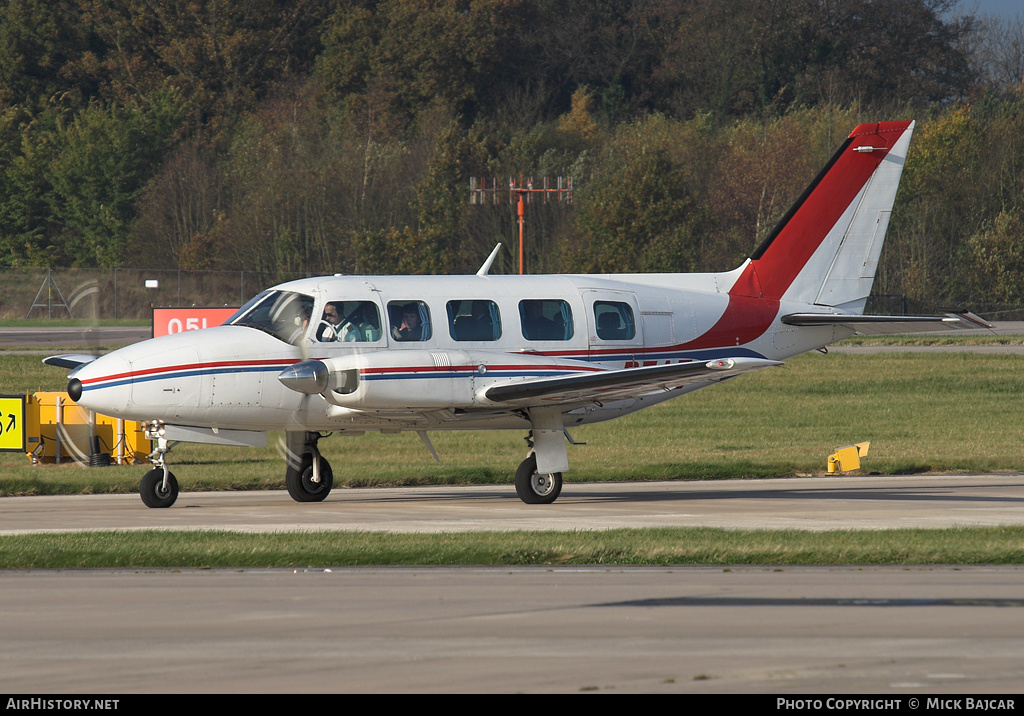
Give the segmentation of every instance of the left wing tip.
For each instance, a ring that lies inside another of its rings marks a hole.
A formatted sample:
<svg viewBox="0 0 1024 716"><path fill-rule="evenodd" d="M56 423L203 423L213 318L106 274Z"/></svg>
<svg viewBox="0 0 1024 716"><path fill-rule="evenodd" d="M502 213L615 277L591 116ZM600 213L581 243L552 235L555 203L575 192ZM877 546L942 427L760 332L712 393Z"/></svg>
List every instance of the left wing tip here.
<svg viewBox="0 0 1024 716"><path fill-rule="evenodd" d="M42 363L48 365L57 367L74 369L91 362L95 360L99 356L89 355L79 355L66 354L62 355L50 356L42 359Z"/></svg>

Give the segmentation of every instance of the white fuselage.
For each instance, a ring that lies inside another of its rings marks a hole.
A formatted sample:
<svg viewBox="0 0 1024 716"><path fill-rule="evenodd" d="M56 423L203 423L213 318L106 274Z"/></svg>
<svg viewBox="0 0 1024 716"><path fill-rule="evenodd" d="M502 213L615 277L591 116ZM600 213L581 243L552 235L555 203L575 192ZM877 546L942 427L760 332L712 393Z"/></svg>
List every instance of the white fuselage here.
<svg viewBox="0 0 1024 716"><path fill-rule="evenodd" d="M321 277L294 281L274 288L302 296L310 319L308 327L296 317L287 320L301 338L280 335L244 325L229 325L160 337L122 348L79 368L71 375L83 385L79 404L103 414L130 419L209 428L261 431L298 430L341 432L499 428L521 428L530 422L521 414L480 398L481 388L518 377L571 374L598 368L618 368L742 356L779 360L829 344L851 332L839 327L797 327L781 324L779 315L808 308L804 305L733 296L728 293L741 269L724 274L685 274L514 276ZM330 393L332 399L296 392L277 380L282 371L308 357L361 370L364 380L359 391ZM717 381L711 380L683 388L575 408L564 415L565 425L596 422L620 416ZM329 304L376 314L376 329L367 329L358 341L317 336ZM416 304L429 328L412 341L397 340L391 330L400 306ZM526 313L531 305L548 310L560 309L558 335L529 332ZM487 305L488 335L458 333L470 307ZM601 326L601 312L622 316L613 329ZM719 324L730 302L734 303L727 327Z"/></svg>

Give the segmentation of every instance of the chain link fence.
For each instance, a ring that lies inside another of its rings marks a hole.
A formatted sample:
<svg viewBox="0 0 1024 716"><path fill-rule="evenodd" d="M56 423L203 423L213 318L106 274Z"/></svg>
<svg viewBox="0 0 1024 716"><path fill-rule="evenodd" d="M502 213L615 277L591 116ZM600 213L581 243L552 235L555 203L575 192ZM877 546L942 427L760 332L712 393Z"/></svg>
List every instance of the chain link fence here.
<svg viewBox="0 0 1024 716"><path fill-rule="evenodd" d="M3 289L0 293L0 319L17 318L115 320L150 319L153 306L221 306L238 307L265 287L290 280L304 277L308 274L283 275L246 271L205 271L118 269L109 270L77 269L15 268L0 271Z"/></svg>

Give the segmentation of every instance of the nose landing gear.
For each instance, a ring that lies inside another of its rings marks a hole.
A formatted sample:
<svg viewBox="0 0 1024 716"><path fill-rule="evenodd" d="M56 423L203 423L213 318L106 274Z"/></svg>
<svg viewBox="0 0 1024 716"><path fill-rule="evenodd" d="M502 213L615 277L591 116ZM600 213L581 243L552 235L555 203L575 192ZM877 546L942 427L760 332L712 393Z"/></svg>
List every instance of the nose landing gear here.
<svg viewBox="0 0 1024 716"><path fill-rule="evenodd" d="M144 503L151 508L166 508L174 504L178 495L178 485L175 476L169 471L165 457L174 445L164 437L163 425L157 421L143 424L147 439L156 441L157 446L149 457L156 467L145 474L140 484L140 495Z"/></svg>
<svg viewBox="0 0 1024 716"><path fill-rule="evenodd" d="M328 461L321 456L316 445L321 435L316 432L295 433L289 432L287 436L287 445L288 449L286 475L286 484L289 495L297 502L319 502L327 497L333 486L333 473Z"/></svg>

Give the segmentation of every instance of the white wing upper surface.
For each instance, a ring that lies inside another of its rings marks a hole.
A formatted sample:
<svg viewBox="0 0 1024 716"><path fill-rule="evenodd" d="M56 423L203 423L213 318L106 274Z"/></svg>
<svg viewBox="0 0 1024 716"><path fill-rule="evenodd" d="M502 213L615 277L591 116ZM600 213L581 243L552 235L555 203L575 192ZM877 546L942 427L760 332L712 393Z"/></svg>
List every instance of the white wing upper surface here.
<svg viewBox="0 0 1024 716"><path fill-rule="evenodd" d="M489 400L510 407L521 407L581 404L619 400L677 388L694 383L719 381L751 370L780 365L778 361L745 357L735 357L704 362L699 361L582 373L563 376L508 381L488 387L482 394Z"/></svg>

